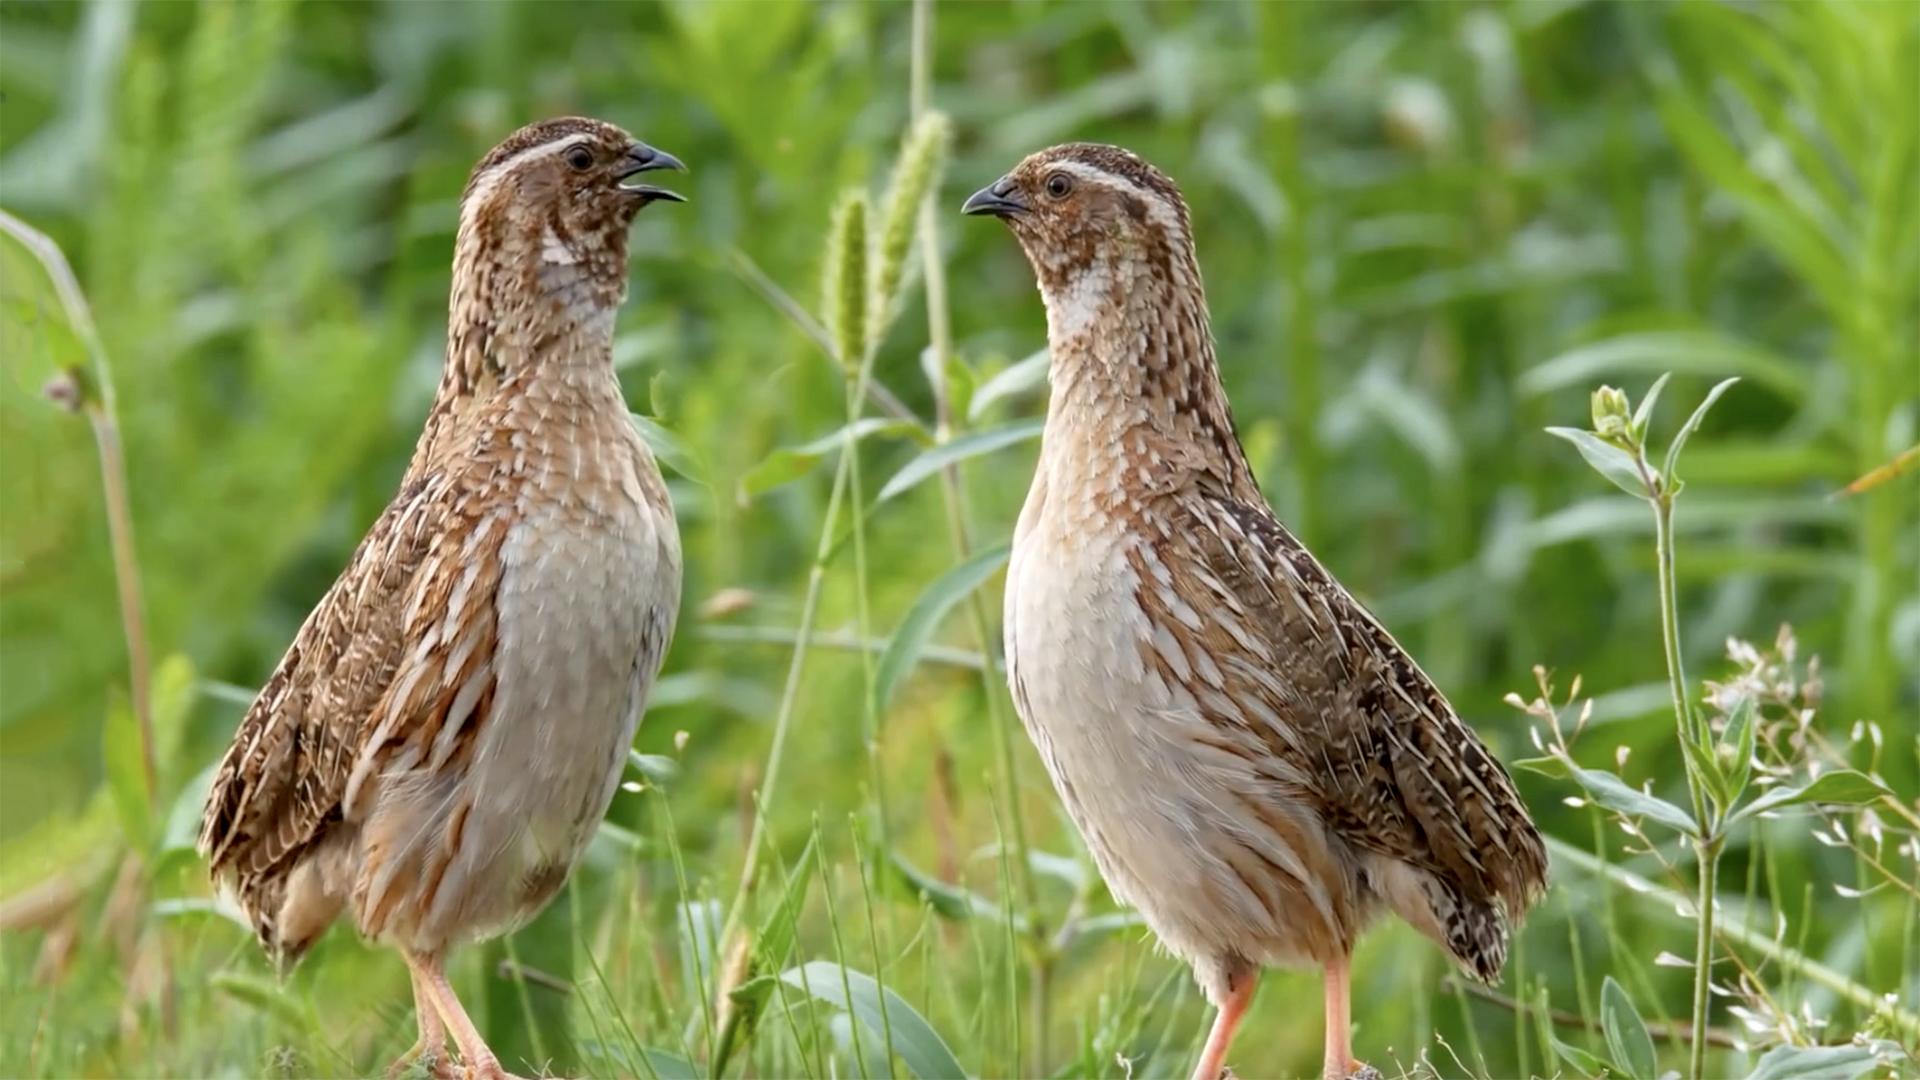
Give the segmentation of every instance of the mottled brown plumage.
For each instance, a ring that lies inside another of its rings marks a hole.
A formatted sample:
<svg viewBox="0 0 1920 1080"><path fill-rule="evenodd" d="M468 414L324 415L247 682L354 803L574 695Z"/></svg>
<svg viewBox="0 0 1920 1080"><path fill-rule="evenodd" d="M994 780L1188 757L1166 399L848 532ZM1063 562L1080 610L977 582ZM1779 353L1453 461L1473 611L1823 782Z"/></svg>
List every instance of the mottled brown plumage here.
<svg viewBox="0 0 1920 1080"><path fill-rule="evenodd" d="M1220 1014L1194 1077L1214 1080L1263 964L1316 963L1327 973L1327 1073L1343 1077L1356 1068L1347 1035L1347 963L1357 937L1377 912L1390 909L1439 943L1475 978L1496 979L1506 954L1508 927L1545 888L1545 849L1506 773L1396 641L1279 522L1260 495L1237 438L1217 369L1188 211L1173 182L1139 157L1116 147L1072 144L1037 153L967 202L966 210L1005 219L1031 261L1047 306L1052 387L1040 464L1016 531L1006 598L1006 646L1015 701L1057 788L1115 895L1138 908L1165 945L1189 961Z"/></svg>
<svg viewBox="0 0 1920 1080"><path fill-rule="evenodd" d="M680 590L680 556L672 508L655 463L632 426L610 360L614 314L626 292L628 224L644 204L677 197L629 178L680 163L600 121L569 117L522 128L477 165L462 196L443 378L400 490L319 602L241 723L209 794L200 842L216 882L233 896L275 961L290 966L344 910L365 935L403 950L413 976L421 1039L403 1062L424 1056L436 1071L449 1033L470 1075L499 1076L502 1070L445 982L441 960L451 947L512 929L539 912L566 878L609 803L637 720L672 633Z"/></svg>

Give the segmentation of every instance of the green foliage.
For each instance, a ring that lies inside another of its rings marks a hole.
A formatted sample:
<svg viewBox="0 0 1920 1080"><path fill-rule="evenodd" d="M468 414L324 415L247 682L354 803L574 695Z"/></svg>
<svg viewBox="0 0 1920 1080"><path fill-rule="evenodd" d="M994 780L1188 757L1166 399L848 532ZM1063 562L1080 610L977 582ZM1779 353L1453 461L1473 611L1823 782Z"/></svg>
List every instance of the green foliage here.
<svg viewBox="0 0 1920 1080"><path fill-rule="evenodd" d="M158 791L144 778L93 431L41 395L63 370L96 384L85 341L34 257L0 238L0 911L0 1075L374 1075L413 1040L406 976L392 956L338 929L282 984L206 887L191 843L205 781L247 701L394 488L438 375L456 194L477 155L522 121L570 110L607 116L690 163L689 205L642 214L616 351L638 427L667 467L685 538L688 604L630 776L583 868L548 915L498 946L456 954L451 976L515 1067L640 1076L749 1075L1184 1075L1206 1017L1189 979L1105 893L1011 716L998 667L993 576L1026 490L1044 409L1045 323L1026 262L999 226L954 215L959 199L1050 141L1119 141L1167 167L1187 193L1237 428L1274 507L1415 655L1505 760L1539 755L1520 787L1554 846L1555 889L1521 929L1500 1001L1451 994L1436 952L1401 928L1370 933L1355 960L1359 1051L1387 1072L1493 1075L1679 1071L1698 971L1657 957L1697 955L1697 844L1718 843L1710 1075L1796 1076L1910 1072L1920 1043L1915 794L1920 788L1920 523L1915 474L1884 469L1920 440L1920 14L1906 4L941 4L917 38L914 5L780 2L349 5L210 2L194 5L0 3L0 206L55 238L73 263L110 366L151 647ZM1231 1058L1241 1076L1306 1072L1319 1060L1314 973L1273 971ZM1601 692L1542 692L1522 719L1497 705L1538 661ZM1667 378L1583 432L1596 385L1636 389ZM1662 574L1649 504L1676 493L1691 483L1670 519ZM830 212L846 191L867 192L859 241Z"/></svg>

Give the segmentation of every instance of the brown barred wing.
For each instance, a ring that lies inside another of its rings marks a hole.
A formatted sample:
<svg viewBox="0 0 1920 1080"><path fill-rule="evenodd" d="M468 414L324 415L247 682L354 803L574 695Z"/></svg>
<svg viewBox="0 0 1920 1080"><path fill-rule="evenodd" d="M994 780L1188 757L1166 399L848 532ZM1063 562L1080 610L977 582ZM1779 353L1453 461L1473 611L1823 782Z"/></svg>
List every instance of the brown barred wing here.
<svg viewBox="0 0 1920 1080"><path fill-rule="evenodd" d="M1507 773L1404 650L1265 507L1228 497L1206 497L1189 503L1192 528L1184 530L1214 593L1261 644L1276 691L1265 692L1274 722L1266 740L1273 753L1290 759L1313 780L1321 817L1350 843L1434 875L1438 888L1479 906L1497 902L1508 916L1517 917L1543 892L1546 879L1545 848Z"/></svg>

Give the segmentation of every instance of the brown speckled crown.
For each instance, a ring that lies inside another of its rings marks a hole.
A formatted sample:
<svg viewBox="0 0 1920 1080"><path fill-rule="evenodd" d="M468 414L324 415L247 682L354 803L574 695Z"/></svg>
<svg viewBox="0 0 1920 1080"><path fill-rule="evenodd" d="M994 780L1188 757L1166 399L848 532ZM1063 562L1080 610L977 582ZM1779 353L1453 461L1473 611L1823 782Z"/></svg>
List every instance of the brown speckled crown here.
<svg viewBox="0 0 1920 1080"><path fill-rule="evenodd" d="M531 123L517 130L479 161L469 175L462 197L471 191L475 180L500 163L527 149L573 134L593 134L602 138L627 139L626 133L613 125L593 118L574 116L567 116Z"/></svg>

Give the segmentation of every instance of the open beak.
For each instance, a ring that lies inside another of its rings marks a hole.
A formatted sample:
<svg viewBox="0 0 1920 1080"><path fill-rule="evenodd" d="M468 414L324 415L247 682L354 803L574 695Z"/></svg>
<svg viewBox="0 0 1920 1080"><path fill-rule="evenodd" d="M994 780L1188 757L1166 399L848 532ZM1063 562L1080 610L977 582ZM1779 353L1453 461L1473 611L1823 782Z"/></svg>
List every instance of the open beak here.
<svg viewBox="0 0 1920 1080"><path fill-rule="evenodd" d="M1005 218L1026 212L1031 208L1015 195L1016 185L1010 177L1002 177L991 185L976 192L967 199L962 208L962 213L968 215L986 215Z"/></svg>
<svg viewBox="0 0 1920 1080"><path fill-rule="evenodd" d="M688 171L684 163L669 153L636 141L629 150L627 162L617 174L621 190L638 195L648 201L661 201L686 202L685 197L675 192L652 185L624 182L629 178L647 172L661 170Z"/></svg>

